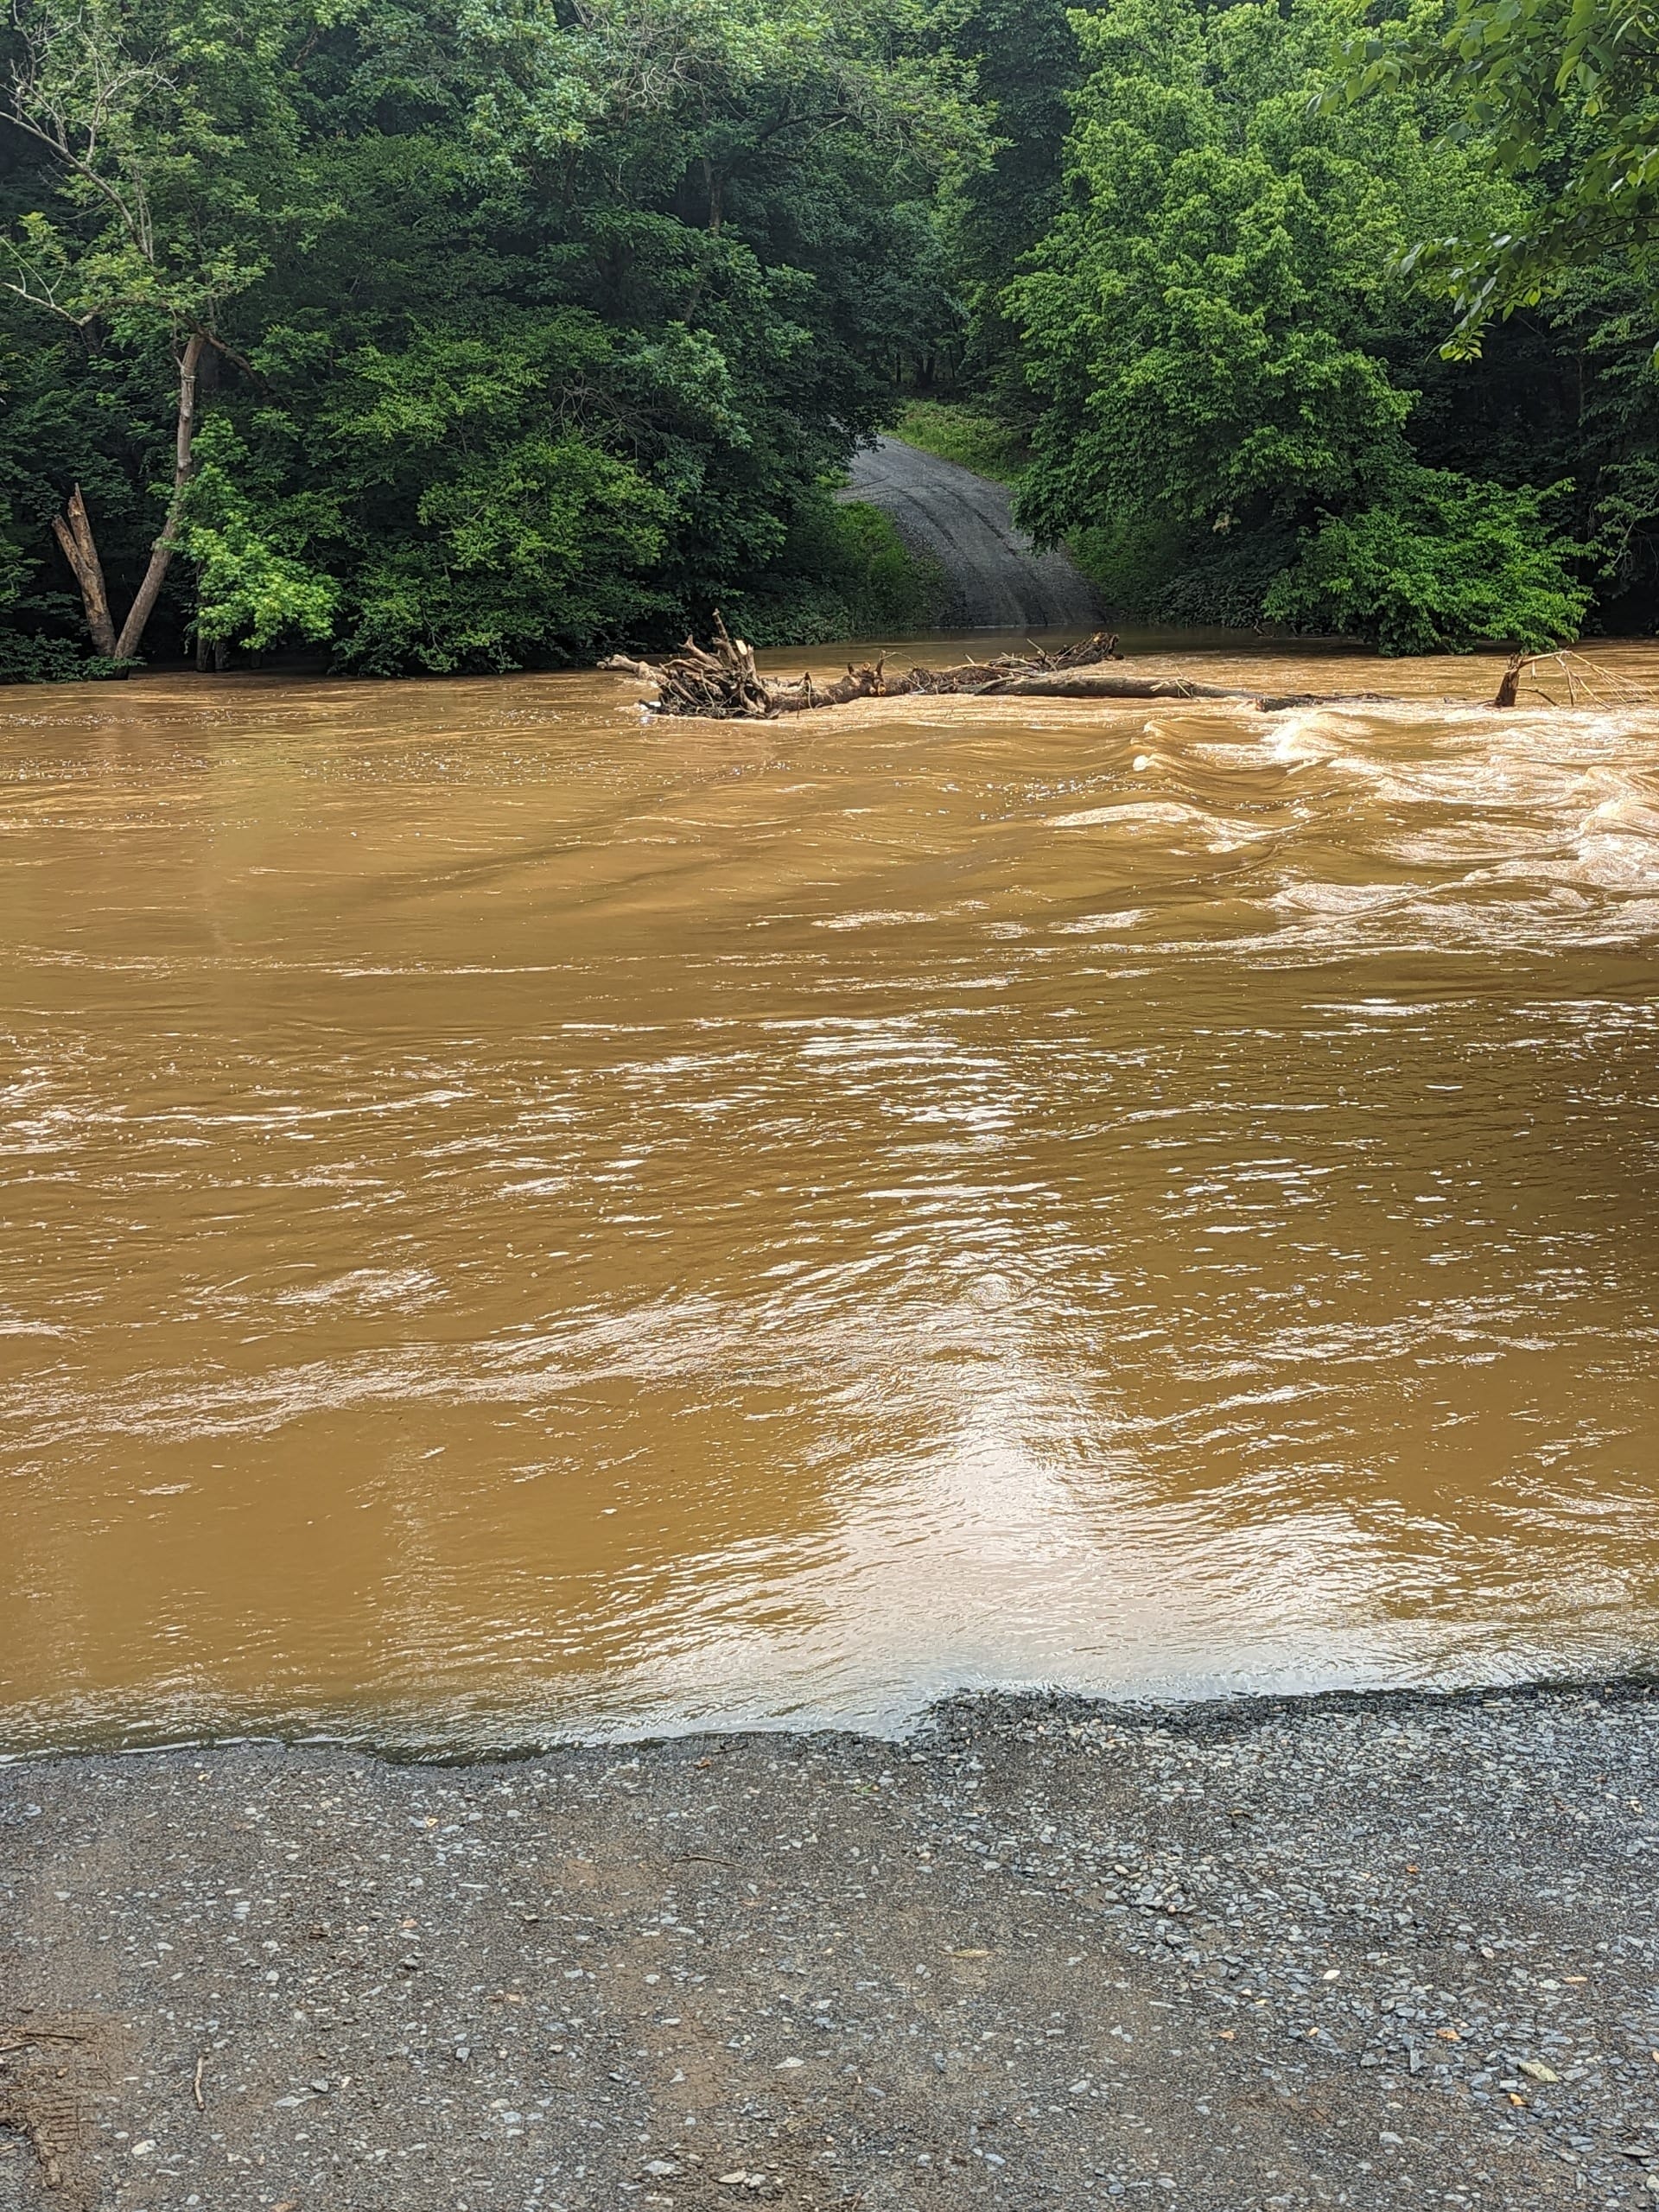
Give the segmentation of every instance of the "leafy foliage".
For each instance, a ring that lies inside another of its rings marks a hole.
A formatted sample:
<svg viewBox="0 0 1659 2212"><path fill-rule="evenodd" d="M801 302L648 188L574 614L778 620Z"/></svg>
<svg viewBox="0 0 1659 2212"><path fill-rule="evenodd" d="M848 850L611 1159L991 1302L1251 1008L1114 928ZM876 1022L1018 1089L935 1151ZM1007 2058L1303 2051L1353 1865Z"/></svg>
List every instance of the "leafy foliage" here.
<svg viewBox="0 0 1659 2212"><path fill-rule="evenodd" d="M1571 541L1551 535L1535 497L1479 483L1414 442L1418 421L1434 428L1446 394L1425 389L1436 362L1434 309L1404 268L1412 245L1427 233L1505 220L1515 194L1472 151L1446 143L1446 109L1425 96L1351 105L1318 98L1336 79L1338 41L1353 19L1343 0L1203 10L1190 0L1121 0L1078 25L1089 76L1076 105L1063 213L1007 296L1022 325L1027 373L1043 401L1020 501L1024 518L1047 540L1077 533L1100 573L1137 578L1138 612L1191 620L1291 620L1361 630L1392 649L1573 630L1586 596L1573 588ZM1510 604L1450 586L1459 557L1484 557L1530 528L1531 552L1499 572L1526 594Z"/></svg>
<svg viewBox="0 0 1659 2212"><path fill-rule="evenodd" d="M198 469L185 502L184 545L196 569L196 632L208 645L242 643L259 651L291 639L321 642L331 636L340 594L333 578L307 564L301 551L303 531L294 527L279 497L260 503L244 487L252 475L246 447L224 418L210 423L198 441Z"/></svg>
<svg viewBox="0 0 1659 2212"><path fill-rule="evenodd" d="M897 434L905 442L956 462L994 480L1010 483L1018 480L1026 460L1020 438L1005 422L969 406L931 400L912 400L905 408L897 423Z"/></svg>
<svg viewBox="0 0 1659 2212"><path fill-rule="evenodd" d="M948 11L949 36L960 54L972 64L994 134L988 159L954 177L943 203L944 227L961 288L967 373L989 386L1001 411L1018 423L1027 411L1016 326L1006 312L1005 289L1027 253L1043 238L1059 212L1071 96L1079 81L1081 66L1076 17L1064 0L956 0Z"/></svg>
<svg viewBox="0 0 1659 2212"><path fill-rule="evenodd" d="M1649 0L1453 0L1449 22L1422 14L1350 42L1349 95L1429 86L1451 96L1456 105L1445 143L1479 148L1499 170L1539 181L1518 221L1505 227L1422 240L1411 259L1450 289L1459 313L1449 350L1463 359L1478 356L1482 333L1495 315L1535 305L1577 270L1611 254L1645 264L1659 228L1659 9Z"/></svg>
<svg viewBox="0 0 1659 2212"><path fill-rule="evenodd" d="M0 497L10 500L18 573L11 622L67 643L79 616L46 525L81 484L116 602L130 600L159 531L178 541L145 647L326 645L337 665L366 673L508 668L585 656L610 643L672 633L741 590L761 594L812 628L845 600L844 578L791 567L823 535L823 485L894 410L896 372L951 308L940 282L932 194L979 160L983 137L968 72L941 48L920 0L481 0L461 11L409 0L20 0L8 54L14 89L0 190L11 285L0 320ZM200 346L195 447L168 483L186 346Z"/></svg>
<svg viewBox="0 0 1659 2212"><path fill-rule="evenodd" d="M1530 489L1510 491L1443 471L1414 470L1388 505L1371 507L1350 518L1329 517L1306 537L1298 563L1278 577L1263 596L1263 613L1298 626L1346 632L1371 639L1387 653L1429 653L1497 639L1538 652L1577 635L1591 594L1569 580L1541 516L1544 498Z"/></svg>
<svg viewBox="0 0 1659 2212"><path fill-rule="evenodd" d="M833 504L827 499L799 515L772 579L732 597L726 610L738 631L753 645L766 646L901 637L933 628L948 598L946 579L931 561L907 550L887 513L863 502Z"/></svg>

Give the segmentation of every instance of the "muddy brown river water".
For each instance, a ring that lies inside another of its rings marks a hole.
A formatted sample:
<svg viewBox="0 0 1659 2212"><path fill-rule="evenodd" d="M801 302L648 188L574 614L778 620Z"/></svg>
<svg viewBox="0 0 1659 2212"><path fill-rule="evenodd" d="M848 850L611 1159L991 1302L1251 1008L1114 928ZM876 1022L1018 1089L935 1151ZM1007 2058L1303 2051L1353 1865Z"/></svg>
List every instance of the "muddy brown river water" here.
<svg viewBox="0 0 1659 2212"><path fill-rule="evenodd" d="M899 1722L949 1685L1052 1682L1123 1694L1487 1679L1644 1660L1659 1646L1659 709L1619 700L1659 680L1659 649L1612 646L1602 702L1486 711L1496 664L1197 656L1207 680L1409 689L1412 704L1293 711L916 700L769 726L646 725L626 682L594 675L385 686L179 677L0 696L0 1747L313 1728L413 1745L500 1745L712 1722Z"/></svg>

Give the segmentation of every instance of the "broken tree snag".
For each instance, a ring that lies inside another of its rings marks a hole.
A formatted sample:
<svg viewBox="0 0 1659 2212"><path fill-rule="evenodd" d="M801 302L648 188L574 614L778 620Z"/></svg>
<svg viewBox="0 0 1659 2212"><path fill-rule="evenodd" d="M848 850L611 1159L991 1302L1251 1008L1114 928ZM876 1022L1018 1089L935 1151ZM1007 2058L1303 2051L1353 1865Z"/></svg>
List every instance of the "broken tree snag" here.
<svg viewBox="0 0 1659 2212"><path fill-rule="evenodd" d="M117 640L101 563L79 483L75 484L67 505L67 518L54 516L51 526L79 588L89 632L96 652L105 658L116 658Z"/></svg>
<svg viewBox="0 0 1659 2212"><path fill-rule="evenodd" d="M118 635L113 623L104 572L79 484L75 485L67 504L66 516L53 518L52 529L80 589L89 633L97 653L105 659L126 661L135 658L163 585L179 539L185 494L193 475L199 372L207 340L200 333L190 334L177 356L178 391L173 485L168 512L160 534L152 543L145 571Z"/></svg>
<svg viewBox="0 0 1659 2212"><path fill-rule="evenodd" d="M178 388L174 481L168 514L162 531L152 545L149 560L116 644L116 657L125 659L135 656L163 584L178 540L184 495L194 472L193 445L195 424L199 366L206 341L201 333L192 333L177 359Z"/></svg>
<svg viewBox="0 0 1659 2212"><path fill-rule="evenodd" d="M1529 656L1518 653L1507 668L1492 706L1496 708L1516 707L1522 686L1546 705L1648 712L1659 704L1659 692L1651 686L1564 646L1553 652ZM1545 677L1565 691L1565 697L1546 685Z"/></svg>
<svg viewBox="0 0 1659 2212"><path fill-rule="evenodd" d="M1103 633L1052 655L1034 649L1028 657L1003 656L984 664L969 660L955 667L888 671L885 654L872 664L849 667L844 676L827 684L817 682L809 671L796 680L768 679L757 671L753 648L732 636L717 613L712 649L706 651L691 640L660 664L618 655L602 665L657 687L653 709L660 715L721 719L764 719L845 704L861 699L926 695L1002 695L1021 678L1055 677L1121 658L1116 636ZM1188 696L1164 690L1122 696Z"/></svg>

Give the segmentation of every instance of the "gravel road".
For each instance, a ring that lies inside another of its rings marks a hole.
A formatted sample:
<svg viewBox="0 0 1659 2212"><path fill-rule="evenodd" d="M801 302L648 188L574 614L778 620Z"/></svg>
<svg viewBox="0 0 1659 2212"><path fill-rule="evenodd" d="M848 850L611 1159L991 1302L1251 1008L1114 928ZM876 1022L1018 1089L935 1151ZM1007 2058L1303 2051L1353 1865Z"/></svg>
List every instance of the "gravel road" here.
<svg viewBox="0 0 1659 2212"><path fill-rule="evenodd" d="M1118 2203L1214 2212L1303 2206L1629 2207L1659 2198L1659 2019L1652 1866L1659 1842L1659 1698L1629 1685L1440 1700L1404 1695L1135 1711L1054 1699L966 1700L943 1707L912 1741L757 1735L566 1751L512 1764L420 1768L327 1748L254 1747L15 1764L0 1771L0 2208L207 2207L216 2212L587 2212L587 2208L1013 2208L1053 2212Z"/></svg>
<svg viewBox="0 0 1659 2212"><path fill-rule="evenodd" d="M845 496L874 504L888 512L905 543L940 563L951 584L954 601L941 617L943 627L1016 629L1086 628L1098 619L1099 607L1093 588L1064 553L1036 553L1029 538L1014 526L1007 489L962 467L891 437L855 459Z"/></svg>

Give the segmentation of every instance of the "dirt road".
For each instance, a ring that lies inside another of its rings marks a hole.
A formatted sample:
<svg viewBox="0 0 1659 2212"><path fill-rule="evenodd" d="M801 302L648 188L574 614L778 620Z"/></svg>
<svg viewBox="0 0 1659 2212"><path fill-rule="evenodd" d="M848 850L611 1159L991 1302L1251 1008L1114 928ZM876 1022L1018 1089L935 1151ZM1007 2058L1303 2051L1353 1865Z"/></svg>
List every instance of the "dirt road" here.
<svg viewBox="0 0 1659 2212"><path fill-rule="evenodd" d="M950 582L955 598L942 617L944 628L1041 629L1088 627L1099 612L1094 589L1064 553L1037 553L1029 538L1014 526L1007 489L957 464L890 437L856 456L845 494L888 512L906 543L940 563Z"/></svg>
<svg viewBox="0 0 1659 2212"><path fill-rule="evenodd" d="M910 1742L764 1735L569 1750L515 1763L422 1769L317 1746L63 1759L0 1770L0 2212L1081 2212L1120 2203L1173 2212L1635 2211L1659 2196L1654 1856L1659 1849L1659 1698L1636 1686L1451 1699L1381 1697L1130 1712L1056 1698L957 1703Z"/></svg>

